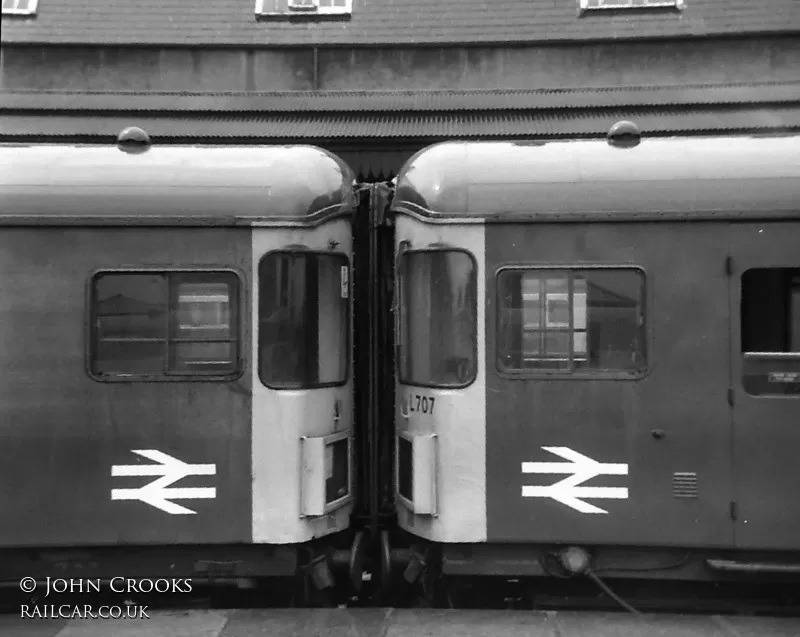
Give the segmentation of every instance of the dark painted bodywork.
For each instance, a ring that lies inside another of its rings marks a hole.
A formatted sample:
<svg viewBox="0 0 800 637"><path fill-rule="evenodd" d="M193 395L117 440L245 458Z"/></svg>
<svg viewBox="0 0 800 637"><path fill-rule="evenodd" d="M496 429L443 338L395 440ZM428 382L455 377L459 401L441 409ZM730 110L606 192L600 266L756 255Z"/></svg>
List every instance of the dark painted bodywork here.
<svg viewBox="0 0 800 637"><path fill-rule="evenodd" d="M795 456L800 444L800 403L796 397L752 397L742 391L739 311L741 273L749 267L798 267L800 258L800 136L646 139L634 148L620 149L601 141L534 143L445 143L426 149L410 160L398 178L394 211L435 223L485 223L486 341L486 497L488 542L687 546L751 549L797 549L800 508L794 493L800 474ZM645 270L649 362L645 376L634 379L543 377L510 378L496 367L496 272L501 266L524 265L616 265L641 267ZM597 476L583 486L628 487L628 499L588 500L609 513L585 515L549 498L521 498L522 485L553 485L565 475L522 475L521 462L563 462L544 447L569 447L602 463L629 463L629 476ZM697 473L697 497L677 497L675 473Z"/></svg>
<svg viewBox="0 0 800 637"><path fill-rule="evenodd" d="M756 223L732 224L729 235L732 271L730 291L732 326L732 346L733 432L734 496L738 509L735 524L736 547L762 547L767 549L800 548L800 500L797 495L800 478L800 394L784 395L751 395L743 388L743 358L737 354L741 351L741 314L736 310L740 307L742 294L741 277L749 268L796 268L800 263L800 197L797 197L798 221L768 224ZM791 367L798 369L796 360Z"/></svg>
<svg viewBox="0 0 800 637"><path fill-rule="evenodd" d="M353 211L352 174L344 164L324 151L310 147L236 148L172 147L130 154L113 147L29 146L0 146L0 347L0 505L3 509L0 544L4 547L251 543L252 539L251 381L252 369L252 223L276 226L271 232L283 232L281 226L309 226ZM234 270L240 277L241 376L232 381L98 382L87 375L87 292L94 271L132 268ZM139 488L155 477L111 477L111 465L152 464L131 450L154 449L191 464L216 464L215 476L187 476L171 487L216 487L215 499L177 500L197 512L193 515L172 515L139 501L111 501L111 488Z"/></svg>
<svg viewBox="0 0 800 637"><path fill-rule="evenodd" d="M233 382L96 382L86 373L86 287L94 270L136 267L234 268L243 275L242 313L244 341L249 346L250 233L248 229L202 228L12 228L0 231L0 311L2 331L0 410L4 443L0 452L0 498L4 511L0 540L3 545L66 545L136 543L247 542L251 539L250 378L246 373ZM197 515L172 515L139 501L111 501L111 488L134 488L155 480L151 477L111 477L111 465L146 465L151 462L131 452L135 449L155 449L186 462L216 464L216 476L189 476L173 487L217 487L216 499L184 501ZM249 347L244 346L245 369L250 369Z"/></svg>
<svg viewBox="0 0 800 637"><path fill-rule="evenodd" d="M493 225L486 230L487 474L487 535L489 541L588 542L618 544L731 545L733 531L728 513L730 493L730 428L728 342L729 334L728 283L724 268L727 251L714 224L662 224L655 233L652 224L601 224ZM547 378L539 377L510 378L498 372L496 345L496 269L508 264L543 264L552 262L573 265L632 265L644 269L649 362L645 378ZM541 447L568 447L601 463L628 463L628 476L599 476L581 486L628 487L628 500L586 499L609 514L584 514L551 499L519 497L522 485L547 486L564 479L565 475L521 475L521 462L562 462ZM697 472L700 493L696 499L677 499L671 492L674 472ZM664 438L653 437L657 429L665 432Z"/></svg>

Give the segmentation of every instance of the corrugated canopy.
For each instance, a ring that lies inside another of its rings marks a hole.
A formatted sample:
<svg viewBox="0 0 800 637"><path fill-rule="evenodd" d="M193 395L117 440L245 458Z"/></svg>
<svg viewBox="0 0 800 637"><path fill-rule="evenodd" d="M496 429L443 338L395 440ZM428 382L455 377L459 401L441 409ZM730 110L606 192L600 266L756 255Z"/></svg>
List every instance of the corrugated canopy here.
<svg viewBox="0 0 800 637"><path fill-rule="evenodd" d="M0 92L0 141L48 141L98 143L112 143L123 128L133 125L146 129L154 143L311 143L347 157L361 177L368 175L390 178L413 152L431 143L455 139L506 140L603 137L617 120L634 120L645 136L800 131L800 81L779 83L546 90L393 91L230 93L225 94L17 92Z"/></svg>

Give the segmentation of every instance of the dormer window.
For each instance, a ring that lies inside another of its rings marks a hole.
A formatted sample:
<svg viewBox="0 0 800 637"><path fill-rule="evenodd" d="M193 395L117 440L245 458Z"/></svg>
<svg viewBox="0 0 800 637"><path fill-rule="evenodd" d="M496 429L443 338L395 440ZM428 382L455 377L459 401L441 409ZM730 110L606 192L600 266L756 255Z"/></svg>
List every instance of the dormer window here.
<svg viewBox="0 0 800 637"><path fill-rule="evenodd" d="M2 15L35 15L37 11L38 0L2 0Z"/></svg>
<svg viewBox="0 0 800 637"><path fill-rule="evenodd" d="M318 0L288 0L288 9L291 11L316 11L318 8Z"/></svg>
<svg viewBox="0 0 800 637"><path fill-rule="evenodd" d="M680 10L684 8L684 0L579 0L581 12L597 10L615 10L638 9L667 9L671 8Z"/></svg>
<svg viewBox="0 0 800 637"><path fill-rule="evenodd" d="M255 14L261 16L298 16L307 15L316 16L339 15L350 15L352 11L352 0L256 0L255 7Z"/></svg>

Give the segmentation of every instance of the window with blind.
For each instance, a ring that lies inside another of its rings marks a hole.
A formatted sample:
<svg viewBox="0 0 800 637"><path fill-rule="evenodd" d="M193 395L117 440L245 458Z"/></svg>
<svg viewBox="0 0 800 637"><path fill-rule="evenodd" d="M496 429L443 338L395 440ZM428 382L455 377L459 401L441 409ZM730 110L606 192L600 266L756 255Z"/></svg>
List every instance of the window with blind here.
<svg viewBox="0 0 800 637"><path fill-rule="evenodd" d="M239 305L239 279L235 273L223 271L193 272L143 271L139 272L101 272L93 277L91 288L91 335L89 356L91 373L98 379L148 380L229 378L238 374L240 354Z"/></svg>
<svg viewBox="0 0 800 637"><path fill-rule="evenodd" d="M636 268L550 269L539 268L533 269L509 268L501 271L497 278L498 302L498 326L497 343L498 365L501 371L534 373L538 372L574 374L602 371L636 375L646 369L646 343L644 301L644 273Z"/></svg>

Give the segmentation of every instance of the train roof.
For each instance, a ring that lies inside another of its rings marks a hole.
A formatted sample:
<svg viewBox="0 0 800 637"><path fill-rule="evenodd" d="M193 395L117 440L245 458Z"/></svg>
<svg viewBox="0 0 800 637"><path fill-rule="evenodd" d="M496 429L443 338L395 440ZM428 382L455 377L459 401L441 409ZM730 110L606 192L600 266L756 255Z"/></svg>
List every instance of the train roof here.
<svg viewBox="0 0 800 637"><path fill-rule="evenodd" d="M314 225L334 216L350 214L355 204L353 173L340 159L324 150L310 146L171 146L143 146L124 149L119 145L0 144L0 225L28 224L173 225Z"/></svg>
<svg viewBox="0 0 800 637"><path fill-rule="evenodd" d="M634 220L650 219L787 218L800 216L800 135L644 138L634 147L622 147L606 140L577 140L512 142L446 142L429 147L410 158L398 175L393 210L426 218L466 222Z"/></svg>

